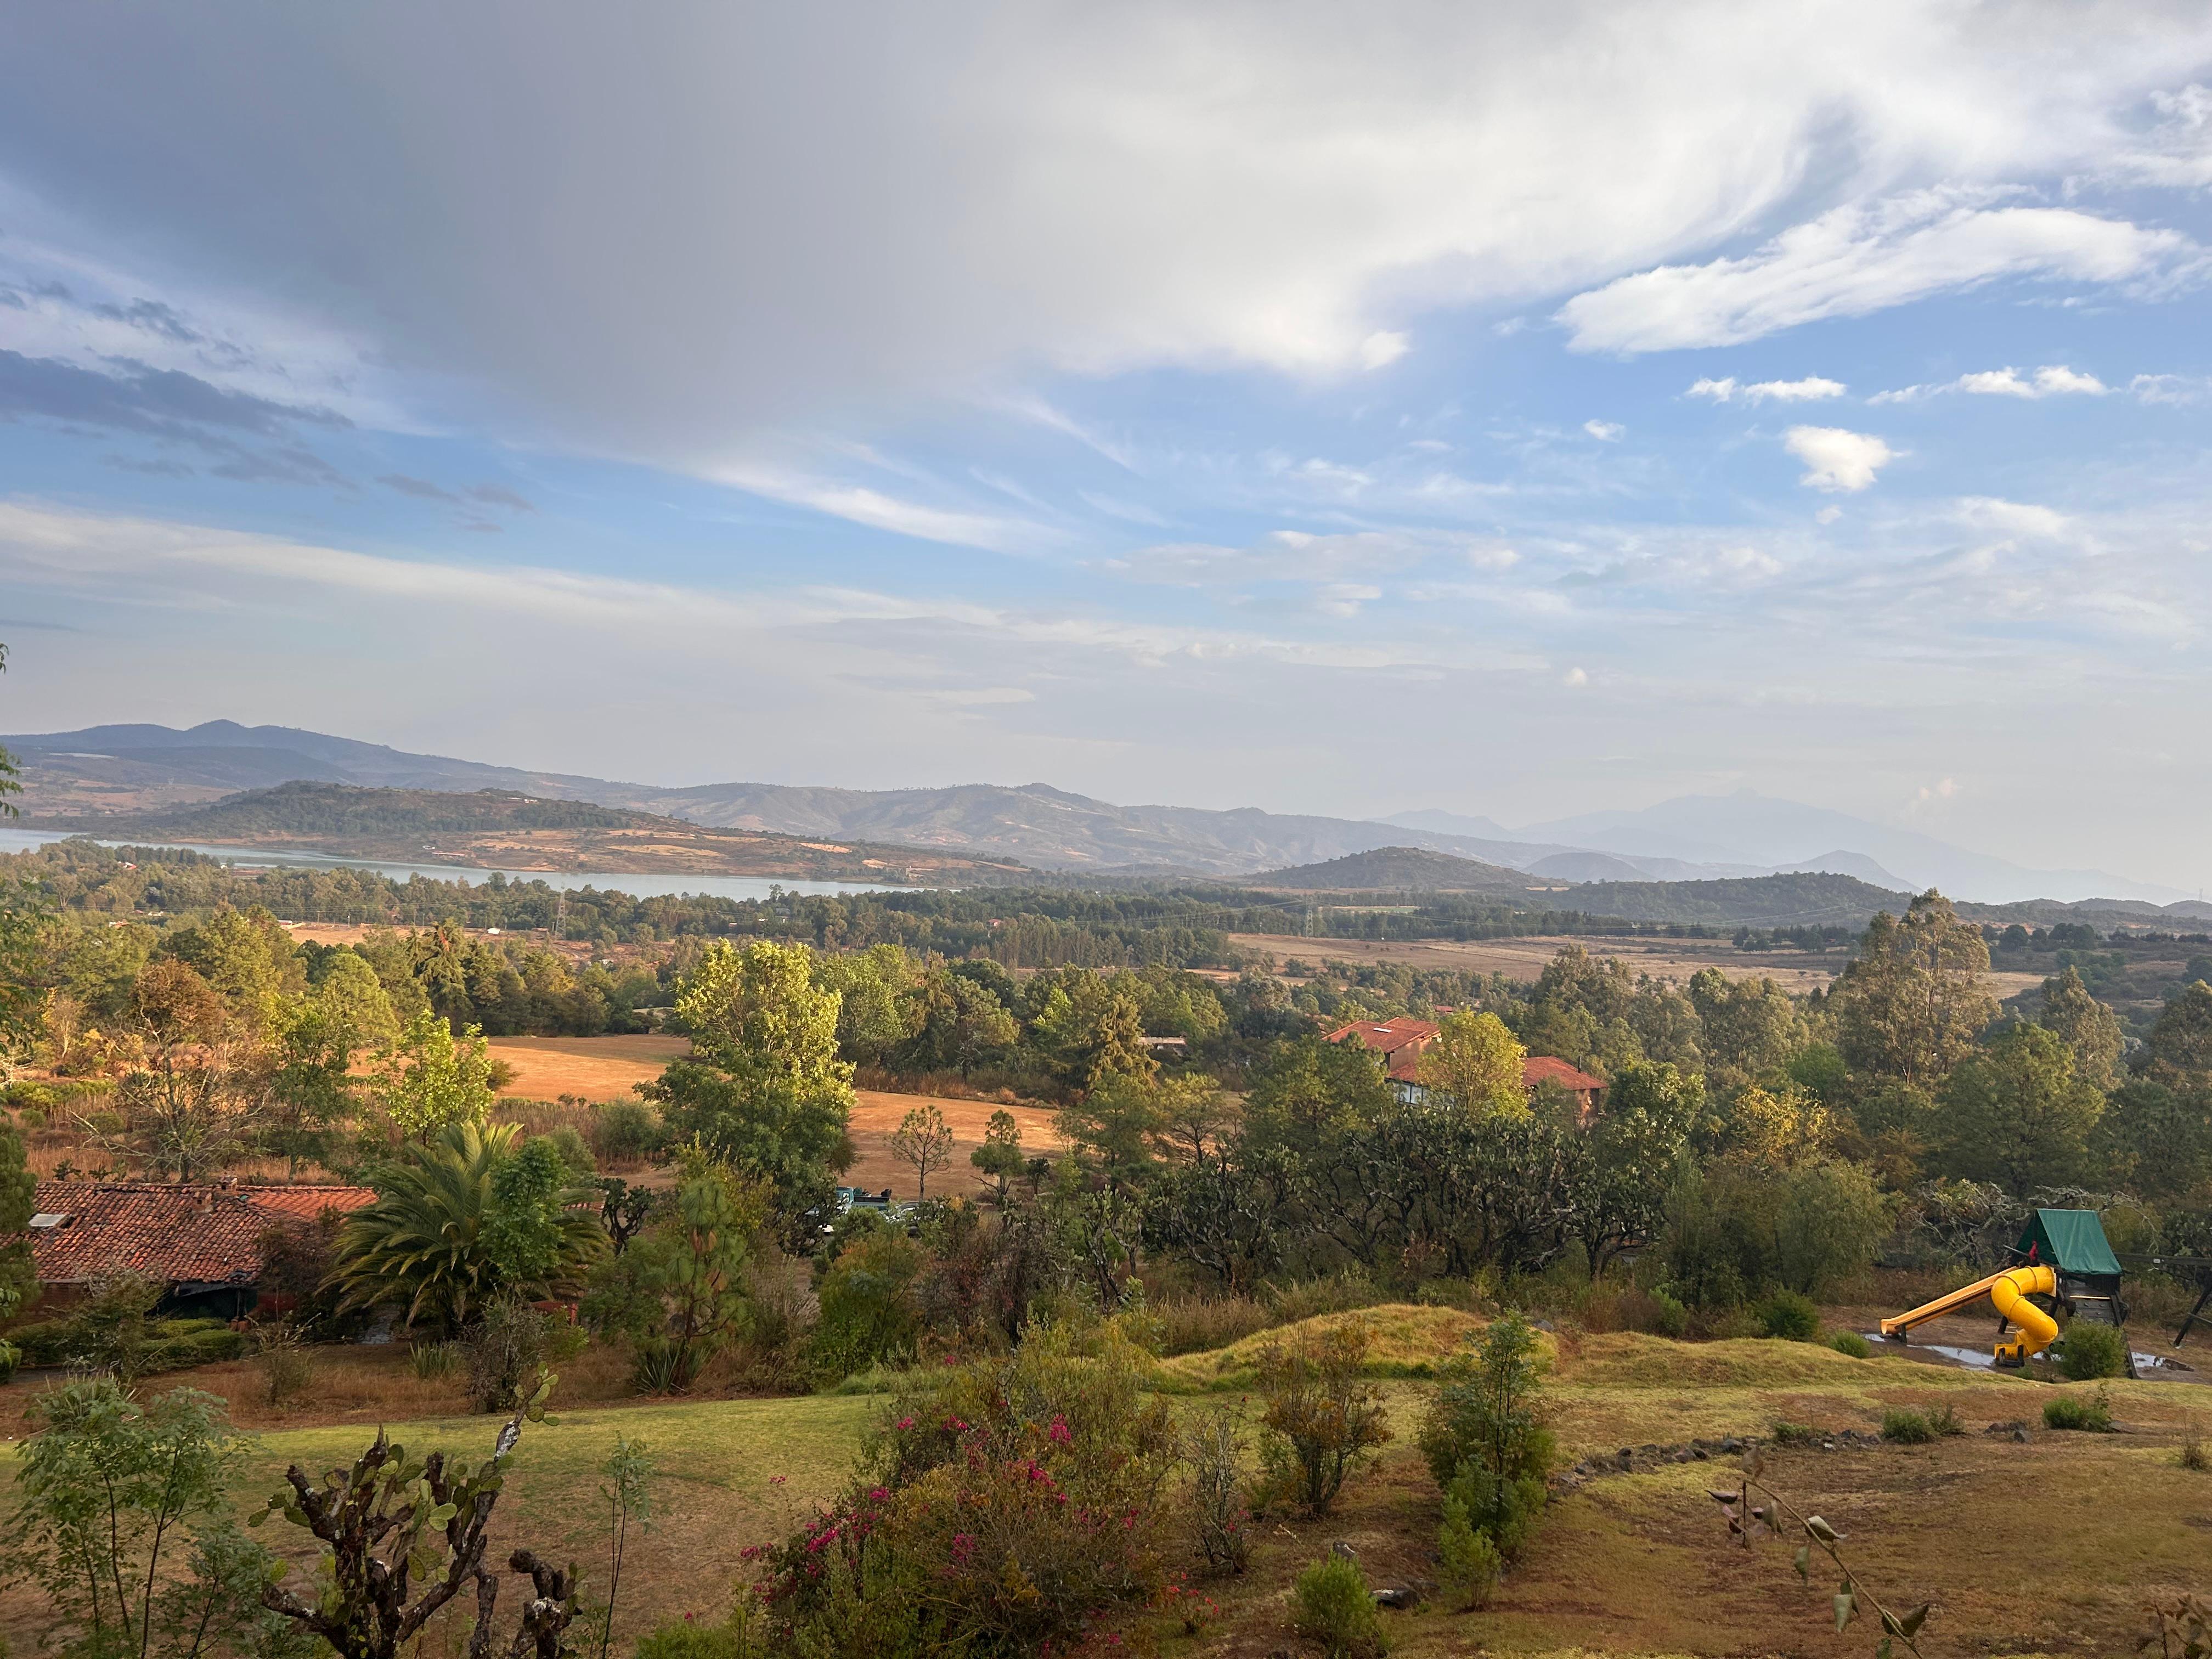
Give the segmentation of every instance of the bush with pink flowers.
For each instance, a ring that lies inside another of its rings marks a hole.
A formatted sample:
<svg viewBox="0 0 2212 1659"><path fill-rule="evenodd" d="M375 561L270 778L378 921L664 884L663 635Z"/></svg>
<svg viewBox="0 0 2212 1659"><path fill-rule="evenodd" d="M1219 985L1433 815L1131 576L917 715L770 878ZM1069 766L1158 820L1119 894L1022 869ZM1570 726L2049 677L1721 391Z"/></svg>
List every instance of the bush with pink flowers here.
<svg viewBox="0 0 2212 1659"><path fill-rule="evenodd" d="M1110 1322L1082 1333L1057 1328L1034 1332L1013 1354L921 1373L896 1399L864 1452L859 1476L846 1494L782 1541L747 1552L760 1618L752 1622L763 1653L881 1657L937 1650L1003 1656L1060 1650L1079 1639L1094 1617L1115 1607L1164 1607L1170 1578L1164 1492L1179 1443L1169 1410L1142 1387L1151 1359Z"/></svg>

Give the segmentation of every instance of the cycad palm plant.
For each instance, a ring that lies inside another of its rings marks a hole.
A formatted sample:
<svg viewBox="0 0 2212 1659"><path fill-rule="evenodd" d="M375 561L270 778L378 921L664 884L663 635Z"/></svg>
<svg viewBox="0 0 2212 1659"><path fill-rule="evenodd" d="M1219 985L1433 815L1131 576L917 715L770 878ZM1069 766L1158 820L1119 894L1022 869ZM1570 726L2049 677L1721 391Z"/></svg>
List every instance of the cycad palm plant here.
<svg viewBox="0 0 2212 1659"><path fill-rule="evenodd" d="M402 1308L406 1326L459 1331L501 1297L540 1295L569 1288L605 1241L594 1209L576 1207L590 1196L579 1190L560 1193L544 1219L554 1242L549 1260L535 1263L526 1277L517 1273L495 1246L497 1176L501 1164L516 1155L518 1126L447 1125L426 1145L404 1146L398 1162L377 1179L378 1202L348 1217L339 1232L334 1278L349 1309L380 1304Z"/></svg>

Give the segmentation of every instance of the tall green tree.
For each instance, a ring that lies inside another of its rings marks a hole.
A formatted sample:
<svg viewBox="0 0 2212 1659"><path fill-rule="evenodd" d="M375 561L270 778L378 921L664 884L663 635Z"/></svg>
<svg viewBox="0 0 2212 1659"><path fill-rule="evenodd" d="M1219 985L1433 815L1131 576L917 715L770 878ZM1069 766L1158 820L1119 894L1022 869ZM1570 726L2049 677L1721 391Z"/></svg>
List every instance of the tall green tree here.
<svg viewBox="0 0 2212 1659"><path fill-rule="evenodd" d="M805 947L761 941L739 951L717 940L678 987L678 1015L693 1036L694 1055L672 1063L640 1092L661 1103L669 1127L739 1171L771 1183L781 1231L793 1249L805 1246L830 1201L836 1175L851 1164L852 1065L838 1054L839 994L817 985L811 971L812 953Z"/></svg>
<svg viewBox="0 0 2212 1659"><path fill-rule="evenodd" d="M1981 981L1989 967L1989 953L1978 927L1959 920L1949 901L1933 890L1913 899L1902 919L1878 913L1863 937L1858 957L1847 966L1827 1000L1841 1051L1854 1071L1929 1088L1971 1051L1977 1036L1997 1016L1997 1003Z"/></svg>
<svg viewBox="0 0 2212 1659"><path fill-rule="evenodd" d="M1936 1167L1946 1176L1996 1183L2014 1192L2076 1180L2085 1172L2088 1146L2104 1107L2104 1098L2094 1085L2075 1073L2074 1052L2060 1036L2037 1025L2014 1023L1959 1062L1939 1093L1934 1127Z"/></svg>
<svg viewBox="0 0 2212 1659"><path fill-rule="evenodd" d="M1717 1091L1729 1091L1781 1073L1805 1045L1807 1036L1802 1014L1790 997L1770 978L1732 980L1714 968L1705 968L1691 977L1686 992L1701 1024L1700 1040L1708 1081Z"/></svg>
<svg viewBox="0 0 2212 1659"><path fill-rule="evenodd" d="M1107 1078L1121 1075L1149 1079L1158 1068L1145 1041L1141 1001L1133 988L1086 969L1069 969L1032 988L1031 1039L1069 1088L1084 1091L1093 1089Z"/></svg>
<svg viewBox="0 0 2212 1659"><path fill-rule="evenodd" d="M2076 1074L2100 1090L2112 1086L2123 1047L2122 1030L2117 1014L2091 994L2076 968L2069 964L2062 973L2044 981L2042 1004L2035 1023L2062 1038L2074 1052Z"/></svg>
<svg viewBox="0 0 2212 1659"><path fill-rule="evenodd" d="M1020 1023L989 988L972 978L939 967L905 993L903 1004L911 1033L896 1054L900 1064L911 1069L927 1071L957 1069L964 1079L976 1067L1003 1058L1020 1042Z"/></svg>
<svg viewBox="0 0 2212 1659"><path fill-rule="evenodd" d="M844 1058L862 1065L879 1065L914 1035L915 1021L909 995L923 977L922 967L901 946L884 943L862 951L824 955L816 958L813 971L817 984L840 997L836 1028L838 1046Z"/></svg>
<svg viewBox="0 0 2212 1659"><path fill-rule="evenodd" d="M149 963L133 988L133 1019L142 1058L120 1079L115 1096L118 1121L110 1124L87 1119L85 1127L94 1143L137 1161L156 1174L185 1182L204 1177L251 1152L268 1114L266 1053L212 986L181 959L159 958Z"/></svg>
<svg viewBox="0 0 2212 1659"><path fill-rule="evenodd" d="M389 1053L375 1087L379 1103L400 1135L425 1146L453 1126L480 1126L488 1122L495 1097L488 1045L479 1028L470 1025L458 1040L445 1018L427 1010L415 1015Z"/></svg>
<svg viewBox="0 0 2212 1659"><path fill-rule="evenodd" d="M768 1218L774 1193L764 1184L693 1153L672 1203L662 1203L647 1229L622 1255L605 1263L596 1274L586 1309L597 1325L627 1334L636 1347L640 1384L656 1391L687 1391L708 1362L743 1331L750 1314L748 1267L753 1257L754 1242Z"/></svg>
<svg viewBox="0 0 2212 1659"><path fill-rule="evenodd" d="M2212 1207L2212 1091L2201 1087L2176 1089L2151 1078L2130 1079L2111 1094L2093 1139L2100 1180L2155 1203Z"/></svg>
<svg viewBox="0 0 2212 1659"><path fill-rule="evenodd" d="M1447 1097L1455 1109L1477 1116L1493 1113L1522 1116L1530 1109L1522 1071L1527 1051L1495 1013L1454 1013L1443 1018L1437 1039L1419 1056L1417 1077L1425 1088Z"/></svg>
<svg viewBox="0 0 2212 1659"><path fill-rule="evenodd" d="M2170 998L2147 1036L2150 1076L2181 1089L2212 1085L2212 985L2198 978L2189 982Z"/></svg>

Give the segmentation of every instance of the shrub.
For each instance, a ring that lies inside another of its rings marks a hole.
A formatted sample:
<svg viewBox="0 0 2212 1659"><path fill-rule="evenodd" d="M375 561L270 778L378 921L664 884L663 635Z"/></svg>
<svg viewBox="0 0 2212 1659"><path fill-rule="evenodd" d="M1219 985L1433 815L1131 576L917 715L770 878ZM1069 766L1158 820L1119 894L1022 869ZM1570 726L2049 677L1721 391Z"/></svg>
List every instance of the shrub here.
<svg viewBox="0 0 2212 1659"><path fill-rule="evenodd" d="M461 1354L458 1345L447 1342L433 1343L418 1341L410 1345L410 1362L416 1376L422 1380L434 1380L451 1376L459 1366Z"/></svg>
<svg viewBox="0 0 2212 1659"><path fill-rule="evenodd" d="M1104 1607L1157 1600L1168 1581L1161 1492L1178 1446L1172 1414L1145 1389L1152 1362L1111 1320L1087 1327L1032 1328L1013 1355L911 1376L863 1449L857 1480L843 1498L779 1544L745 1553L759 1564L766 1650L780 1653L1027 1652L1066 1647Z"/></svg>
<svg viewBox="0 0 2212 1659"><path fill-rule="evenodd" d="M1687 1333L1690 1322L1689 1310L1682 1302L1662 1286L1652 1293L1656 1307L1652 1328L1657 1334L1674 1340L1681 1340Z"/></svg>
<svg viewBox="0 0 2212 1659"><path fill-rule="evenodd" d="M1502 1575L1503 1559L1489 1532L1476 1529L1471 1521L1467 1505L1455 1496L1447 1494L1437 1537L1438 1575L1443 1593L1452 1604L1462 1609L1478 1609L1487 1604Z"/></svg>
<svg viewBox="0 0 2212 1659"><path fill-rule="evenodd" d="M2101 1387L2093 1397L2086 1400L2078 1395L2063 1395L2045 1401L2043 1412L2046 1429L2108 1433L2113 1428L2108 1395Z"/></svg>
<svg viewBox="0 0 2212 1659"><path fill-rule="evenodd" d="M819 1316L811 1340L814 1362L827 1380L834 1381L865 1370L878 1362L910 1357L921 1328L914 1286L927 1261L921 1245L900 1232L878 1225L842 1250L822 1282L818 1294Z"/></svg>
<svg viewBox="0 0 2212 1659"><path fill-rule="evenodd" d="M466 1367L466 1384L469 1400L480 1412L493 1413L512 1410L523 1380L535 1375L548 1355L554 1321L547 1315L521 1302L501 1301L492 1304L481 1323L470 1328L458 1346Z"/></svg>
<svg viewBox="0 0 2212 1659"><path fill-rule="evenodd" d="M1939 1437L1963 1436L1966 1432L1965 1425L1954 1405L1947 1402L1940 1406L1928 1409L1925 1413L1929 1426Z"/></svg>
<svg viewBox="0 0 2212 1659"><path fill-rule="evenodd" d="M563 1166L575 1182L587 1184L598 1170L594 1153L582 1135L573 1126L562 1124L550 1131L543 1137L557 1152Z"/></svg>
<svg viewBox="0 0 2212 1659"><path fill-rule="evenodd" d="M1923 1444L1930 1443L1937 1437L1937 1432L1923 1413L1908 1408L1892 1408L1885 1412L1880 1431L1882 1438L1898 1444Z"/></svg>
<svg viewBox="0 0 2212 1659"><path fill-rule="evenodd" d="M1300 1572L1294 1584L1295 1624L1298 1633L1320 1643L1328 1659L1372 1659L1388 1651L1388 1646L1364 1577L1352 1560L1333 1553Z"/></svg>
<svg viewBox="0 0 2212 1659"><path fill-rule="evenodd" d="M1777 1446L1791 1447L1814 1444L1821 1439L1821 1432L1815 1428L1786 1420L1778 1420L1771 1426L1769 1437Z"/></svg>
<svg viewBox="0 0 2212 1659"><path fill-rule="evenodd" d="M2177 1455L2177 1461L2183 1468L2196 1472L2212 1471L2212 1451L2209 1451L2202 1436L2198 1418L2192 1413L2185 1421L2184 1437Z"/></svg>
<svg viewBox="0 0 2212 1659"><path fill-rule="evenodd" d="M1817 1307L1807 1295L1786 1290L1774 1293L1759 1306L1756 1316L1761 1334L1766 1338L1797 1341L1818 1341L1821 1322Z"/></svg>
<svg viewBox="0 0 2212 1659"><path fill-rule="evenodd" d="M639 1639L634 1659L750 1659L763 1650L757 1638L758 1620L752 1603L741 1600L728 1619L718 1624L690 1618L664 1622Z"/></svg>
<svg viewBox="0 0 2212 1659"><path fill-rule="evenodd" d="M641 1101L617 1100L596 1107L589 1120L588 1136L592 1149L601 1162L620 1167L631 1167L645 1162L665 1146L665 1132L658 1114Z"/></svg>
<svg viewBox="0 0 2212 1659"><path fill-rule="evenodd" d="M305 1392L314 1379L313 1355L292 1327L280 1325L264 1328L258 1334L256 1359L263 1376L265 1402L271 1407L280 1405Z"/></svg>
<svg viewBox="0 0 2212 1659"><path fill-rule="evenodd" d="M2077 1321L2070 1322L2063 1342L2060 1360L2061 1371L2071 1381L2089 1381L2124 1375L2129 1353L2124 1334L2115 1327Z"/></svg>
<svg viewBox="0 0 2212 1659"><path fill-rule="evenodd" d="M1274 1325L1276 1319L1267 1307L1247 1297L1230 1297L1213 1298L1178 1297L1152 1303L1149 1308L1161 1322L1162 1353L1171 1356L1223 1347Z"/></svg>
<svg viewBox="0 0 2212 1659"><path fill-rule="evenodd" d="M1353 1468L1390 1437L1378 1391L1359 1376L1371 1337L1366 1322L1353 1319L1289 1344L1272 1343L1260 1354L1258 1387L1266 1400L1259 1496L1263 1503L1292 1503L1313 1516L1326 1514Z"/></svg>
<svg viewBox="0 0 2212 1659"><path fill-rule="evenodd" d="M1198 1553L1210 1571L1218 1574L1243 1573L1249 1563L1250 1546L1249 1512L1241 1500L1243 1437L1241 1413L1218 1406L1197 1419L1185 1431L1183 1455L1193 1469L1191 1506L1196 1530Z"/></svg>
<svg viewBox="0 0 2212 1659"><path fill-rule="evenodd" d="M1473 1528L1488 1534L1499 1556L1510 1561L1523 1548L1547 1497L1545 1479L1554 1453L1554 1441L1540 1417L1540 1358L1534 1332L1518 1315L1508 1313L1469 1339L1467 1349L1449 1360L1419 1433L1420 1449L1449 1500L1463 1504Z"/></svg>
<svg viewBox="0 0 2212 1659"><path fill-rule="evenodd" d="M1866 1358L1870 1357L1873 1352L1872 1346L1866 1338L1856 1332L1842 1331L1832 1334L1827 1344L1833 1350L1856 1358Z"/></svg>

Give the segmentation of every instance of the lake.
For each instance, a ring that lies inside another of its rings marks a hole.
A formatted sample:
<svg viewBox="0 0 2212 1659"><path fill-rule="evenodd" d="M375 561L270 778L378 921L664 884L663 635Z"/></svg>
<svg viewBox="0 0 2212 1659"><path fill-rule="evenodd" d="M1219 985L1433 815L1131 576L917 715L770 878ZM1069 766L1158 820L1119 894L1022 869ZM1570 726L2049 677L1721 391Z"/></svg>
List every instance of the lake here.
<svg viewBox="0 0 2212 1659"><path fill-rule="evenodd" d="M719 877L693 874L651 875L604 872L502 871L453 865L407 863L353 858L307 851L173 843L182 850L204 854L232 865L363 869L403 882L416 875L438 880L483 884L497 873L514 882L543 882L556 890L576 891L587 887L641 897L693 895L737 900L768 899L772 887L788 894L820 895L899 890L894 884L836 882L789 878ZM17 827L0 829L0 853L27 852L80 833ZM146 845L142 842L121 842L94 837L102 846Z"/></svg>

